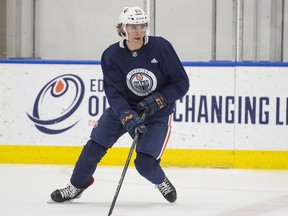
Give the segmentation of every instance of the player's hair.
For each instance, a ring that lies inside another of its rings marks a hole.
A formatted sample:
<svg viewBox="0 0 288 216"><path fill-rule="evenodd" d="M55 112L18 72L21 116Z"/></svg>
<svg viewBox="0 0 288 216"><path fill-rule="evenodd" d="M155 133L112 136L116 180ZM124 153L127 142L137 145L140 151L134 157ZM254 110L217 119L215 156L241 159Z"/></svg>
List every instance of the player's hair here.
<svg viewBox="0 0 288 216"><path fill-rule="evenodd" d="M117 32L120 37L124 37L122 36L126 37L126 34L123 28L123 27L122 23L118 23L116 26L116 28Z"/></svg>

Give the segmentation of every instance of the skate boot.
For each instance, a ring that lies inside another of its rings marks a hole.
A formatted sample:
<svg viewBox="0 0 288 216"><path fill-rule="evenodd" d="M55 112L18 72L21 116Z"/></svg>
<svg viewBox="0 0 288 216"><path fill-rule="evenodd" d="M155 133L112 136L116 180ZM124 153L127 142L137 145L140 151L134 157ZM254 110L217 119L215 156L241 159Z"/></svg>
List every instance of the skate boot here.
<svg viewBox="0 0 288 216"><path fill-rule="evenodd" d="M156 186L164 197L168 202L172 203L176 201L177 197L176 189L175 188L172 184L165 175L164 180L161 184L156 185Z"/></svg>
<svg viewBox="0 0 288 216"><path fill-rule="evenodd" d="M58 189L56 190L50 195L52 200L55 202L63 202L68 201L74 199L79 199L84 190L86 190L89 186L93 184L95 178L91 177L86 187L82 188L77 188L70 184L67 185L69 186L62 189Z"/></svg>

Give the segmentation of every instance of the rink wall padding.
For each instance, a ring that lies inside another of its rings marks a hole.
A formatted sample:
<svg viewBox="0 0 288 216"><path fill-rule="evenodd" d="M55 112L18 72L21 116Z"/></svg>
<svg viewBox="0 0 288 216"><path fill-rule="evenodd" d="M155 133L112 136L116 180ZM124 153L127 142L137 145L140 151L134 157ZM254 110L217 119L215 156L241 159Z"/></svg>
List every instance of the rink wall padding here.
<svg viewBox="0 0 288 216"><path fill-rule="evenodd" d="M288 169L288 63L250 62L231 62L182 62L190 79L190 89L184 97L177 101L173 116L172 131L168 145L161 161L163 166L184 167L209 167L232 168L271 169ZM90 133L105 109L109 106L104 92L101 67L99 61L73 61L22 59L0 59L0 163L39 164L64 164L73 165L77 159L82 148L89 139ZM123 166L125 162L132 140L127 134L118 140L116 144L101 161L101 165L108 166Z"/></svg>

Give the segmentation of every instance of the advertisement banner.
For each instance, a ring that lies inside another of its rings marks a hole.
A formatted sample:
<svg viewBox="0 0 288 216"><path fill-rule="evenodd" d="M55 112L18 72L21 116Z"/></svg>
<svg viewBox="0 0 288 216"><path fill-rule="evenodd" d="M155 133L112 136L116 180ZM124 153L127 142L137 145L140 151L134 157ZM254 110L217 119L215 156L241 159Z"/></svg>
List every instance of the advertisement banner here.
<svg viewBox="0 0 288 216"><path fill-rule="evenodd" d="M175 111L173 117L172 134L167 148L192 149L220 149L231 150L236 149L287 150L288 130L288 88L287 84L288 76L287 67L277 68L265 67L194 67L185 67L190 79L190 88L186 95L176 103ZM88 140L92 129L103 112L109 105L104 94L102 73L100 65L68 64L0 64L0 86L1 108L0 145L82 146ZM131 142L130 136L126 134L117 141L117 147L130 146Z"/></svg>

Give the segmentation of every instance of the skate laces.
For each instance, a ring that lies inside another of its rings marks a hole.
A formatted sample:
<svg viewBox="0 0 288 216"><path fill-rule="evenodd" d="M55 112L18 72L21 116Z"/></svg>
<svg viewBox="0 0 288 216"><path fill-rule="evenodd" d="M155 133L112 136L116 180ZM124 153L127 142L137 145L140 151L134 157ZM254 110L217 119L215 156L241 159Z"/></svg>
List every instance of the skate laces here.
<svg viewBox="0 0 288 216"><path fill-rule="evenodd" d="M162 183L158 185L155 186L159 189L159 190L164 196L173 191L173 188L172 188L170 183L166 177L165 176L163 183Z"/></svg>
<svg viewBox="0 0 288 216"><path fill-rule="evenodd" d="M61 194L62 198L73 198L78 195L81 190L82 189L77 188L72 185L68 185L68 187L61 189L59 189L59 190Z"/></svg>

